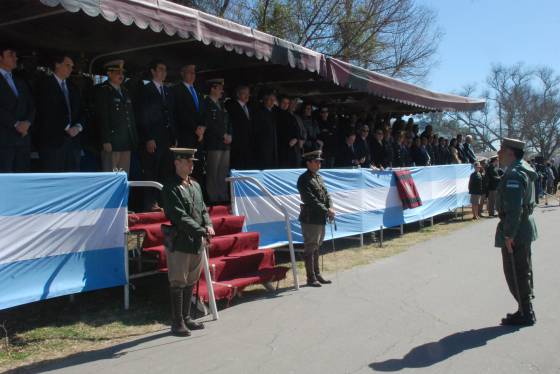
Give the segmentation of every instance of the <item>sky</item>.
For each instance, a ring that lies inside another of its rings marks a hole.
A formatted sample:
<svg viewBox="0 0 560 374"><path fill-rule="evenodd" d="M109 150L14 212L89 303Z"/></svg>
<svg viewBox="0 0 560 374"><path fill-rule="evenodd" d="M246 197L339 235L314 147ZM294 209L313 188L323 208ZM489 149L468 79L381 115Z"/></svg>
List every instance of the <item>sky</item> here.
<svg viewBox="0 0 560 374"><path fill-rule="evenodd" d="M476 83L479 89L483 88L492 65L497 63L512 65L521 62L528 66L550 66L560 75L560 0L417 0L418 4L426 5L437 11L439 26L444 34L440 44L437 57L438 63L434 67L423 86L439 92L457 93L466 85Z"/></svg>

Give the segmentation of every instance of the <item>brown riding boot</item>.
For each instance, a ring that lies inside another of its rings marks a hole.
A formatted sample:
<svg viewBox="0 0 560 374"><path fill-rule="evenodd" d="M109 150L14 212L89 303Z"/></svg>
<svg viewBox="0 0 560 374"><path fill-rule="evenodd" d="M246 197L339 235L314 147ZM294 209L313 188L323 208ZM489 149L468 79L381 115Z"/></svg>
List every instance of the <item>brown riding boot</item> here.
<svg viewBox="0 0 560 374"><path fill-rule="evenodd" d="M185 325L183 318L183 288L175 287L170 287L171 307L171 316L172 320L171 327L171 331L172 335L179 336L191 336L190 332Z"/></svg>
<svg viewBox="0 0 560 374"><path fill-rule="evenodd" d="M204 325L202 323L192 320L191 315L191 310L192 304L191 299L194 286L188 286L183 289L183 319L185 324L188 329L193 330L197 330L204 329Z"/></svg>
<svg viewBox="0 0 560 374"><path fill-rule="evenodd" d="M321 287L321 285L317 280L314 271L314 260L313 255L305 255L304 258L305 265L307 277L307 285L310 287Z"/></svg>
<svg viewBox="0 0 560 374"><path fill-rule="evenodd" d="M320 284L331 284L332 282L323 278L320 273L319 258L319 253L320 252L316 251L313 253L314 267L314 273L317 280Z"/></svg>

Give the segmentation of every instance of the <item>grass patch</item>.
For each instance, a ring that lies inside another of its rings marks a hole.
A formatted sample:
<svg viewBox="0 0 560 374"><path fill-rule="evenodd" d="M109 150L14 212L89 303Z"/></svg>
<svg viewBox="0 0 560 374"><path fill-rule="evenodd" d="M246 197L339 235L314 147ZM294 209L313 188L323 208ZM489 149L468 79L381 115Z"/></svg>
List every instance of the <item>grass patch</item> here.
<svg viewBox="0 0 560 374"><path fill-rule="evenodd" d="M96 350L133 340L140 336L150 333L167 331L169 315L168 285L166 275L162 274L133 281L134 288L131 292L131 307L129 311L122 310L122 288L116 288L101 290L75 295L73 301L68 297L61 297L6 310L0 312L0 371L26 366L28 368L36 363L63 358L75 353ZM407 225L403 237L396 230L385 230L383 246L379 248L379 243L369 235L364 235L364 246L360 247L358 241L348 238L336 240L336 253L332 252L331 241L326 241L323 247L324 274L328 274L364 265L401 253L415 244L439 236L444 235L470 224L469 216L465 213L465 220L447 220L440 216L433 227L425 226L420 230L418 223ZM247 288L242 297L233 301L233 304L268 295L261 285ZM300 257L297 266L300 283L305 283L305 269ZM285 280L280 281L279 288L291 288L293 283L291 270ZM277 260L289 266L289 255L285 253L277 253Z"/></svg>

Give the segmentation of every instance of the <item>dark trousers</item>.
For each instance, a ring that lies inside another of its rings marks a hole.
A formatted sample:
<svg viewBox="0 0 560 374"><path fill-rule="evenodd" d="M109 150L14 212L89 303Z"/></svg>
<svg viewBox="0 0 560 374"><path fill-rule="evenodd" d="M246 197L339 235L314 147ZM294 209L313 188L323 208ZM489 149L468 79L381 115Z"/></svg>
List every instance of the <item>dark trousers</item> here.
<svg viewBox="0 0 560 374"><path fill-rule="evenodd" d="M533 295L533 276L531 256L531 243L517 243L514 247L513 255L519 290L521 300L517 300L514 276L512 268L512 263L511 256L505 247L502 247L502 256L504 272L507 284L511 293L524 309L530 306Z"/></svg>
<svg viewBox="0 0 560 374"><path fill-rule="evenodd" d="M142 171L142 179L146 181L156 181L163 184L169 177L173 175L174 171L173 157L168 145L163 144L157 146L155 153L148 153L145 148L141 149L140 154L140 160ZM145 210L150 210L154 204L159 201L160 191L154 188L145 188L143 192L143 204Z"/></svg>
<svg viewBox="0 0 560 374"><path fill-rule="evenodd" d="M30 168L30 146L12 146L10 147L0 147L0 173L12 173L29 172Z"/></svg>
<svg viewBox="0 0 560 374"><path fill-rule="evenodd" d="M63 145L57 148L48 148L40 149L40 158L42 171L47 172L75 172L80 171L81 148L80 143L77 139L65 138Z"/></svg>

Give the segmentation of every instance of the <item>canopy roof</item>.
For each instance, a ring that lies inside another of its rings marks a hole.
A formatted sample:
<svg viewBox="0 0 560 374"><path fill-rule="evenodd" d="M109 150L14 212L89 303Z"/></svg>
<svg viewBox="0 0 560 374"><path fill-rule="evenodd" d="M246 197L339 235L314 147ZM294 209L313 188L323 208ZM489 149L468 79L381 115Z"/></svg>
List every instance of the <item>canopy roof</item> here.
<svg viewBox="0 0 560 374"><path fill-rule="evenodd" d="M0 32L22 50L41 54L57 51L78 52L88 64L82 69L97 72L104 62L119 57L125 58L128 71L140 73L154 56L166 60L169 72L176 72L187 62L197 64L204 78L223 77L230 83L267 84L289 94L307 97L315 101L334 102L349 105L377 107L380 111L400 113L416 113L430 111L472 111L484 108L485 100L438 93L358 67L251 28L165 0L3 0L0 4Z"/></svg>

